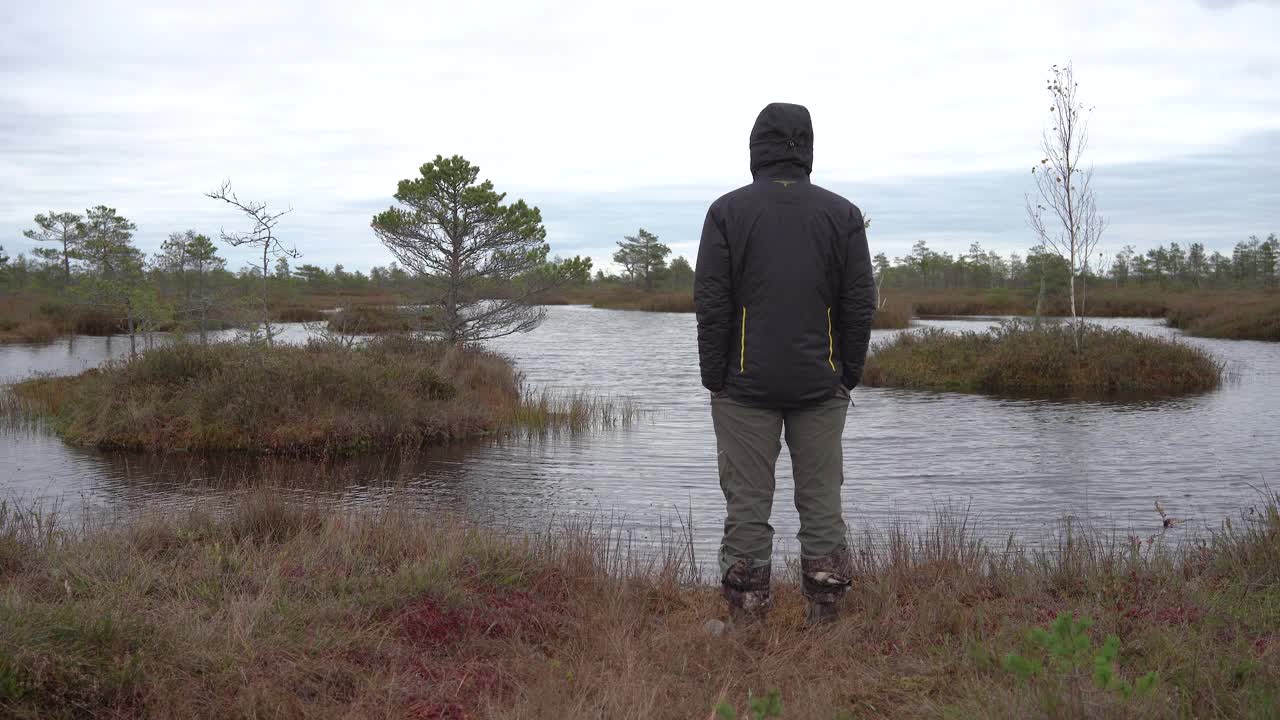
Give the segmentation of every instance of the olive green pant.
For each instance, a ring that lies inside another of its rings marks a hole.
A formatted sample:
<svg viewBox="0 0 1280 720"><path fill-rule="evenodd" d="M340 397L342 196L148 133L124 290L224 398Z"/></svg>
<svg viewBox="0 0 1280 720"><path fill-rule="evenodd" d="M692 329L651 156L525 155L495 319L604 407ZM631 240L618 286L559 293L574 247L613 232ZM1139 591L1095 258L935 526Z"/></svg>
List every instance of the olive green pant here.
<svg viewBox="0 0 1280 720"><path fill-rule="evenodd" d="M818 405L802 409L782 410L752 407L737 402L720 393L711 397L712 417L717 443L719 476L727 507L720 557L721 578L736 561L746 559L754 566L770 564L774 529L769 523L775 491L775 465L781 449L780 437L784 432L792 463L794 482L794 500L800 519L799 539L802 558L819 558L831 554L846 544L846 528L841 511L841 487L843 483L843 461L841 439L850 402L849 393L842 388L834 397Z"/></svg>

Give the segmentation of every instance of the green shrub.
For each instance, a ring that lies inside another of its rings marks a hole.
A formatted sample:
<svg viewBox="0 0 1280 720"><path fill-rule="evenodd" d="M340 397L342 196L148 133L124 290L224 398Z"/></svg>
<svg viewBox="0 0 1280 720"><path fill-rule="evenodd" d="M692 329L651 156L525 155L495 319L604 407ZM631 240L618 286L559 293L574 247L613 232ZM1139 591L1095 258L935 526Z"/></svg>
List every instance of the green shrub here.
<svg viewBox="0 0 1280 720"><path fill-rule="evenodd" d="M765 720L782 717L783 709L782 705L781 692L775 688L762 697L756 697L749 694L748 704L751 715L751 720ZM732 705L726 701L718 704L715 709L716 717L722 720L737 720L738 716L737 712Z"/></svg>
<svg viewBox="0 0 1280 720"><path fill-rule="evenodd" d="M141 354L131 362L121 365L120 369L124 374L124 380L128 385L171 384L182 384L193 379L208 377L227 363L245 360L248 355L235 346L223 344L215 344L203 347L195 344L179 343Z"/></svg>
<svg viewBox="0 0 1280 720"><path fill-rule="evenodd" d="M1153 691L1159 682L1159 672L1151 671L1129 684L1119 672L1120 641L1116 635L1109 635L1100 647L1095 647L1089 632L1093 622L1087 618L1076 620L1072 615L1063 613L1047 628L1033 628L1028 636L1029 656L1013 653L1004 656L1003 667L1025 683L1039 683L1041 704L1047 712L1053 712L1067 703L1079 702L1083 693L1084 675L1087 670L1096 687L1126 700L1134 695L1146 695Z"/></svg>

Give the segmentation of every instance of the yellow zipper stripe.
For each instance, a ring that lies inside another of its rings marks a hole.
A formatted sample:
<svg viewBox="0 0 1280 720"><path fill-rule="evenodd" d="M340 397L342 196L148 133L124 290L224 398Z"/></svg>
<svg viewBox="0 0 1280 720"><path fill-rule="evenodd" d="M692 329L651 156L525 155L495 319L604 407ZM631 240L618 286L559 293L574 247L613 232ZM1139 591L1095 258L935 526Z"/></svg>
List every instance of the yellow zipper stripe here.
<svg viewBox="0 0 1280 720"><path fill-rule="evenodd" d="M833 361L833 340L831 314L831 308L830 305L827 309L828 335L829 346L828 363L834 373L836 370Z"/></svg>
<svg viewBox="0 0 1280 720"><path fill-rule="evenodd" d="M744 304L742 311L742 316L740 336L740 374L743 374L745 370L745 341L746 319L746 308Z"/></svg>

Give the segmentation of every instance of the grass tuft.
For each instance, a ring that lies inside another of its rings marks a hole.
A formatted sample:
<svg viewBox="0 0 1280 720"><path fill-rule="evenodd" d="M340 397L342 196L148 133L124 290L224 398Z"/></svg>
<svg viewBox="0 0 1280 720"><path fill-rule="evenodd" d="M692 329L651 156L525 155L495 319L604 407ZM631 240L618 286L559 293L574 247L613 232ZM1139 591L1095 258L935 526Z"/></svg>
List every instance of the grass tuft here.
<svg viewBox="0 0 1280 720"><path fill-rule="evenodd" d="M6 507L0 523L0 547L18 547L22 559L0 575L0 716L21 718L139 717L227 718L454 717L498 718L701 717L1270 717L1280 690L1280 495L1267 494L1239 520L1197 538L1168 530L1140 541L1096 536L1084 528L1064 525L1055 547L1030 553L1014 542L992 548L965 510L940 509L925 528L898 523L854 543L858 575L839 619L816 634L801 623L803 610L794 576L774 584L776 608L765 623L708 632L708 620L725 617L718 591L696 573L687 527L681 525L659 549L638 545L618 524L589 518L549 526L545 532L503 534L453 517L389 510L374 514L286 501L278 489L261 488L217 504L62 532L39 514Z"/></svg>
<svg viewBox="0 0 1280 720"><path fill-rule="evenodd" d="M400 332L420 332L432 329L435 325L431 313L400 306L354 305L342 308L328 316L327 325L329 331L343 333L368 334Z"/></svg>
<svg viewBox="0 0 1280 720"><path fill-rule="evenodd" d="M389 335L351 346L318 342L305 346L216 343L206 347L183 343L163 346L70 378L38 378L15 385L3 405L7 417L39 415L69 443L101 448L164 452L191 451L236 451L324 457L419 447L527 429L537 433L629 425L638 414L631 402L575 394L565 397L528 392L508 358L476 348L460 348L400 335Z"/></svg>
<svg viewBox="0 0 1280 720"><path fill-rule="evenodd" d="M873 329L904 329L909 327L915 310L910 303L894 299L889 299L881 307L876 310L873 320Z"/></svg>
<svg viewBox="0 0 1280 720"><path fill-rule="evenodd" d="M633 399L625 397L599 396L585 391L566 391L560 392L543 389L525 389L521 402L515 410L512 421L515 426L533 435L554 434L563 431L577 433L598 429L611 429L634 426L645 414Z"/></svg>
<svg viewBox="0 0 1280 720"><path fill-rule="evenodd" d="M1173 303L1166 316L1166 321L1170 326L1184 330L1187 334L1202 337L1229 339L1247 339L1269 341L1280 341L1280 293L1271 293L1225 296L1206 301L1182 300Z"/></svg>
<svg viewBox="0 0 1280 720"><path fill-rule="evenodd" d="M675 313L694 313L693 293L676 291L664 292L651 292L631 291L629 292L618 292L592 300L591 305L596 308L637 311Z"/></svg>
<svg viewBox="0 0 1280 720"><path fill-rule="evenodd" d="M970 331L955 333L931 327L898 335L877 345L868 359L863 381L869 386L1023 395L1101 397L1137 394L1157 396L1203 392L1217 388L1223 380L1223 365L1203 350L1176 340L1149 337L1121 329L1106 329L1087 323L1079 351L1076 347L1073 328L1066 324L1047 324L1038 329L1026 322L1010 321L989 332Z"/></svg>

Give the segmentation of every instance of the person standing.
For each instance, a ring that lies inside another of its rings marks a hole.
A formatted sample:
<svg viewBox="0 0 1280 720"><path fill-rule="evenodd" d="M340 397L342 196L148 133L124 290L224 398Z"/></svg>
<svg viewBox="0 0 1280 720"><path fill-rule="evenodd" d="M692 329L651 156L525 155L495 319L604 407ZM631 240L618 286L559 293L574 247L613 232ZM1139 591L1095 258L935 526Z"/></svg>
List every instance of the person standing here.
<svg viewBox="0 0 1280 720"><path fill-rule="evenodd" d="M842 437L852 389L860 383L876 304L876 291L862 212L851 202L810 182L814 136L809 110L798 104L772 103L760 111L750 135L751 183L717 199L709 208L702 231L695 273L695 298L701 382L710 393L720 482L727 503L720 559L722 590L734 619L763 618L772 604L770 585L773 529L769 522L775 489L775 467L784 434L793 465L806 619L810 624L835 620L840 599L853 580L841 504L843 477Z"/></svg>

